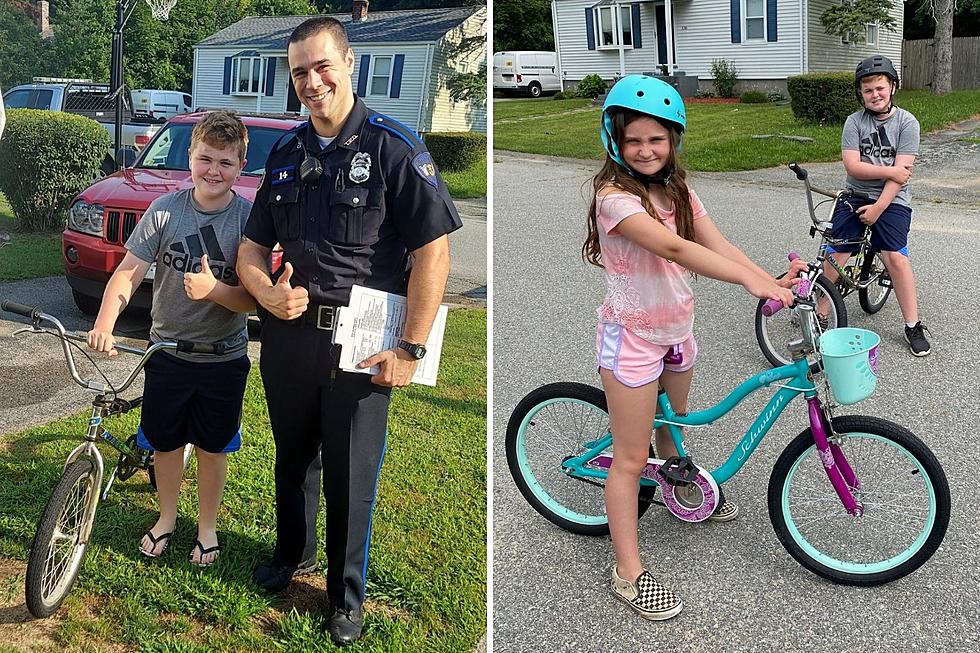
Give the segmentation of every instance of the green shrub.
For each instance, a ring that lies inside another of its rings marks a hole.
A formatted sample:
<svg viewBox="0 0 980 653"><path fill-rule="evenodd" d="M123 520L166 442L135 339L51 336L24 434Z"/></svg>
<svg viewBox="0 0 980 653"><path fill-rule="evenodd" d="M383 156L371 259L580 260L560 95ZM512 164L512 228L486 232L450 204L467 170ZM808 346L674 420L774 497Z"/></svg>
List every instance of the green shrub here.
<svg viewBox="0 0 980 653"><path fill-rule="evenodd" d="M738 71L733 62L725 59L713 59L711 67L711 71L714 81L715 90L720 97L728 98L735 97L734 90L736 84L738 80Z"/></svg>
<svg viewBox="0 0 980 653"><path fill-rule="evenodd" d="M796 118L803 121L815 123L843 123L848 115L859 109L854 93L853 72L841 72L837 73L811 73L787 78L787 87L790 97L792 110Z"/></svg>
<svg viewBox="0 0 980 653"><path fill-rule="evenodd" d="M577 96L582 97L595 98L607 92L607 88L606 84L598 74L590 74L585 77L579 82L577 90Z"/></svg>
<svg viewBox="0 0 980 653"><path fill-rule="evenodd" d="M768 99L765 93L758 91L745 91L740 97L740 101L743 103L766 103Z"/></svg>
<svg viewBox="0 0 980 653"><path fill-rule="evenodd" d="M715 98L716 94L713 91L705 89L699 89L696 94L695 98Z"/></svg>
<svg viewBox="0 0 980 653"><path fill-rule="evenodd" d="M0 189L7 198L22 230L34 231L54 230L65 225L68 206L76 194L87 187L96 176L110 146L110 139L105 129L94 120L73 114L29 109L16 109L8 112L6 129L0 142Z"/></svg>
<svg viewBox="0 0 980 653"><path fill-rule="evenodd" d="M562 100L573 99L577 96L574 92L570 91L558 91L553 95L553 99L558 100Z"/></svg>
<svg viewBox="0 0 980 653"><path fill-rule="evenodd" d="M771 91L767 93L767 101L772 103L784 101L786 98L781 92L777 91Z"/></svg>
<svg viewBox="0 0 980 653"><path fill-rule="evenodd" d="M470 167L480 159L486 156L487 146L486 134L474 132L437 132L426 134L425 143L440 170L451 172L460 172Z"/></svg>

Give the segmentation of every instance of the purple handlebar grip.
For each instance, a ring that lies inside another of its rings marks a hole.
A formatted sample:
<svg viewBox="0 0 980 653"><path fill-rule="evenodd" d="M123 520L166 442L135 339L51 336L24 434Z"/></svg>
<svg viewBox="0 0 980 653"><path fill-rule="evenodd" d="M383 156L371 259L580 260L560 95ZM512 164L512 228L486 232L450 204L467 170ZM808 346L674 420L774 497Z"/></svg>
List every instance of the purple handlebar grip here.
<svg viewBox="0 0 980 653"><path fill-rule="evenodd" d="M799 254L794 251L790 251L788 254L788 260L792 262L793 261L800 258Z"/></svg>
<svg viewBox="0 0 980 653"><path fill-rule="evenodd" d="M765 317L770 317L784 308L782 301L775 299L769 299L763 305L762 312Z"/></svg>

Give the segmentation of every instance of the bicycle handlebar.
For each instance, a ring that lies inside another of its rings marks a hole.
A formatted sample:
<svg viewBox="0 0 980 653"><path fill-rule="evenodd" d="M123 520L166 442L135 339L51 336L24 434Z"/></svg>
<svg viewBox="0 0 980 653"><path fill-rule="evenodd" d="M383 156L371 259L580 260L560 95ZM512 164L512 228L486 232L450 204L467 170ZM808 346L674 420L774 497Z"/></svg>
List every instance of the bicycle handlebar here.
<svg viewBox="0 0 980 653"><path fill-rule="evenodd" d="M106 385L100 382L84 380L79 376L72 353L68 345L69 340L87 343L87 334L67 331L62 323L56 318L43 312L40 307L31 307L11 301L1 301L0 310L17 314L30 319L36 332L49 332L38 329L38 322L45 321L53 325L59 335L69 371L74 381L85 389L103 393L107 390ZM108 389L115 395L124 391L130 386L151 356L162 349L173 350L185 353L201 353L219 356L231 352L225 343L199 343L183 340L172 342L158 342L151 345L145 350L116 343L114 349L143 357L119 387L113 387L110 382Z"/></svg>

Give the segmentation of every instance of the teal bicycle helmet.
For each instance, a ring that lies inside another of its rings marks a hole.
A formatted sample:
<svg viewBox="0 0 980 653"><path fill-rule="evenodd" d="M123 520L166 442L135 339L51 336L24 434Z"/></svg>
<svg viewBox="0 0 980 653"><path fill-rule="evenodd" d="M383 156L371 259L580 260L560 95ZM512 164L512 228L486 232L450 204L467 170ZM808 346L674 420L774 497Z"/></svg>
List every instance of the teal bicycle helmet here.
<svg viewBox="0 0 980 653"><path fill-rule="evenodd" d="M647 183L669 183L670 173L662 177L643 175L631 169L621 157L618 146L613 136L613 122L609 110L616 107L627 109L656 118L664 122L670 127L683 133L686 127L686 114L682 97L674 87L660 79L645 75L634 74L624 77L617 82L609 92L603 106L601 128L601 139L603 146L611 158L635 177Z"/></svg>

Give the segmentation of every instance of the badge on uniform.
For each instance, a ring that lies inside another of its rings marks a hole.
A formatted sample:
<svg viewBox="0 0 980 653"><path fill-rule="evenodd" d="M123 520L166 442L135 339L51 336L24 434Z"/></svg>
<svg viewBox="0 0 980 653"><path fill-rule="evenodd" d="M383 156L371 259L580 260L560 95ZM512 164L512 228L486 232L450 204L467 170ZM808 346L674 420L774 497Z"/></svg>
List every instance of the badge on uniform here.
<svg viewBox="0 0 980 653"><path fill-rule="evenodd" d="M358 152L353 158L350 169L349 178L353 183L362 183L368 180L370 176L370 170L371 164L370 155L365 152Z"/></svg>
<svg viewBox="0 0 980 653"><path fill-rule="evenodd" d="M413 166L416 171L424 180L435 188L438 188L438 180L436 167L431 155L428 151L423 151L414 157L413 162Z"/></svg>
<svg viewBox="0 0 980 653"><path fill-rule="evenodd" d="M271 171L271 184L274 185L289 183L295 180L295 165L291 165L281 168L275 169Z"/></svg>

